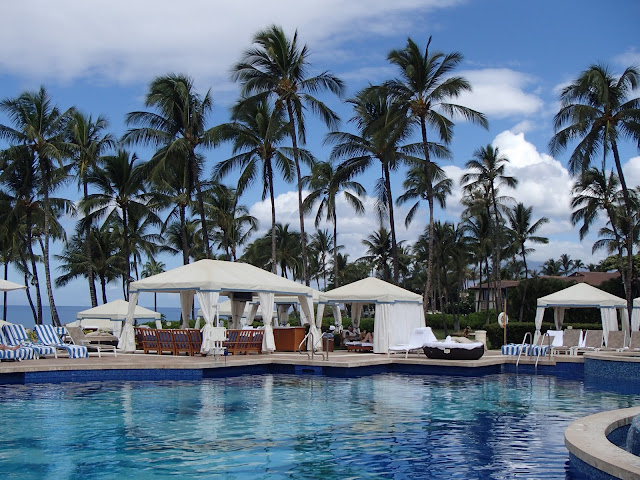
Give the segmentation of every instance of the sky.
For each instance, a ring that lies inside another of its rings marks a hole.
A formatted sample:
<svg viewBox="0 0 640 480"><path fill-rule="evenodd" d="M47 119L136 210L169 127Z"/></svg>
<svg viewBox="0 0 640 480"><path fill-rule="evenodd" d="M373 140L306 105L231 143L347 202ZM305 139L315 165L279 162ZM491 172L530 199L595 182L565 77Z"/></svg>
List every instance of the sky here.
<svg viewBox="0 0 640 480"><path fill-rule="evenodd" d="M535 245L527 261L540 263L564 253L587 264L599 262L606 254L592 251L595 235L579 241L578 227L570 224L570 194L573 181L566 168L571 149L553 157L547 146L554 133L553 118L559 109L558 92L592 64L602 63L618 74L630 65L640 65L640 38L637 33L640 3L634 0L591 1L433 0L393 0L295 2L291 0L224 2L197 0L147 2L115 0L98 4L73 0L50 2L26 0L4 3L0 23L0 98L13 98L44 86L61 109L73 106L86 113L108 117L111 132L120 137L127 129L125 114L145 109L144 100L150 81L169 72L191 75L200 94L210 91L215 103L209 126L229 121L229 108L239 96L239 86L230 80L230 68L251 45L254 33L275 23L291 36L297 29L299 41L310 49L308 75L329 71L345 81L348 99L365 86L396 77L398 73L387 60L389 50L404 48L409 37L423 48L432 35L430 51L459 52L464 58L455 74L466 77L473 89L455 101L486 114L489 130L457 119L450 148L454 158L440 163L454 183L454 194L448 198L446 209L436 211L436 220L457 222L462 210L459 180L475 150L491 144L510 160L506 173L519 179L518 188L502 192L533 208L534 220L544 216L551 220L538 232L550 239L549 245ZM352 261L366 253L361 241L378 228L372 196L365 197L366 214L359 218L344 204L338 210L339 243ZM277 220L299 230L296 185L279 182L276 191ZM403 224L409 205L396 207L397 238L409 244L415 241L429 222L425 204L408 229ZM322 143L328 130L309 113L307 146L319 160L328 160L331 148ZM86 281L78 281L54 292L57 305L90 305ZM620 147L627 185L640 186L640 152L629 142ZM270 227L270 209L253 190L240 199L260 221L260 236ZM340 130L355 132L349 107L343 100L328 94L320 97L342 117ZM208 174L215 163L231 155L228 147L205 151ZM358 179L371 195L378 169L374 168ZM402 194L402 172L397 172L391 185L394 198ZM168 269L180 265L181 257L161 257ZM76 187L70 186L58 195L79 199ZM108 300L121 298L121 287L111 285ZM177 299L159 297L159 303L174 307ZM14 293L10 301L26 304L23 294ZM76 219L67 218L63 223L71 233ZM305 222L307 232L314 231L312 215ZM9 279L23 284L20 275L12 270ZM142 149L134 149L143 160L150 154ZM61 251L61 244L54 244L53 253ZM0 124L10 121L0 113ZM232 186L234 177L225 179Z"/></svg>

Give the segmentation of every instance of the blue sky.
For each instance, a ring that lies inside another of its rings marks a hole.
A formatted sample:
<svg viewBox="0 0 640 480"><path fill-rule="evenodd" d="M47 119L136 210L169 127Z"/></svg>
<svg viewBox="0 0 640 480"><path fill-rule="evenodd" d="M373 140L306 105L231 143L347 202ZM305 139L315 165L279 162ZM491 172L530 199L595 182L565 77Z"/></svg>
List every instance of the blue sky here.
<svg viewBox="0 0 640 480"><path fill-rule="evenodd" d="M347 98L369 83L378 83L397 75L385 58L391 49L404 47L408 36L423 47L431 34L431 51L460 52L465 58L456 74L466 76L474 90L457 101L485 113L490 123L489 131L457 120L452 146L453 161L441 163L456 184L454 195L448 199L447 209L438 213L438 219L457 221L461 209L458 182L466 162L477 148L492 144L510 159L510 173L521 181L517 190L505 193L534 208L534 217L546 216L551 220L542 233L552 239L548 246L536 246L531 261L542 261L566 253L587 263L599 261L603 255L591 253L593 237L580 243L576 229L569 224L571 179L565 167L569 152L555 158L547 152L559 91L593 63L605 63L615 73L640 62L637 28L640 4L633 0L592 1L426 0L378 0L343 2L332 0L313 2L276 1L212 2L204 0L137 2L114 0L99 5L71 0L48 2L27 0L5 3L0 21L0 97L8 98L44 85L60 108L75 106L86 113L106 115L116 136L127 130L123 120L127 112L145 109L143 103L148 84L155 76L176 72L192 75L201 94L211 89L215 107L210 126L228 121L228 108L238 96L238 87L229 80L229 69L251 43L252 34L275 22L291 34L297 29L300 40L310 48L311 75L329 69L347 84ZM365 253L359 241L377 228L372 198L366 198L367 216L357 219L346 207L339 222L339 241L353 260ZM298 228L295 184L278 184L278 221ZM56 292L56 302L62 305L89 305L86 282L79 282ZM322 144L327 129L309 116L308 146L319 159L327 159L330 149ZM621 151L629 186L640 185L640 153L629 143ZM404 226L405 206L397 212L398 239L413 242L427 223L426 211L406 230ZM261 235L269 226L269 207L254 194L247 194L242 200L261 221ZM339 99L327 96L323 99L343 117L342 130L351 130L349 108ZM206 152L209 167L229 154L228 147ZM359 179L371 193L377 169ZM392 187L394 198L401 194L402 174L398 174ZM115 284L109 294L109 301L121 297L120 288ZM180 264L179 257L161 259L170 267ZM74 196L77 191L72 187L60 194ZM13 271L10 279L21 283L21 278ZM313 219L308 218L306 230L313 230ZM15 293L15 303L27 303ZM138 149L141 159L149 153Z"/></svg>

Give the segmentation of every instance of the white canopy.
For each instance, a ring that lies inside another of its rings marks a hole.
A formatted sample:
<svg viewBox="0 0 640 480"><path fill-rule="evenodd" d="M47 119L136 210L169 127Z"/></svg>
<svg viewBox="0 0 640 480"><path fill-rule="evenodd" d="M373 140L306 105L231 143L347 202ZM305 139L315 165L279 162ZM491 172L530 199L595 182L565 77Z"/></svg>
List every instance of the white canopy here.
<svg viewBox="0 0 640 480"><path fill-rule="evenodd" d="M626 301L623 299L585 283L579 283L572 286L538 299L535 321L536 329L536 338L540 333L545 308L554 307L554 317L556 329L561 330L564 318L564 313L567 308L600 308L603 329L605 340L608 336L608 331L618 330L617 310L621 310L622 328L629 332L629 321Z"/></svg>
<svg viewBox="0 0 640 480"><path fill-rule="evenodd" d="M360 315L364 304L375 303L374 338L374 353L387 353L389 345L406 343L415 328L425 327L425 320L422 302L422 296L374 277L370 277L327 292L321 292L319 296L318 319L322 317L322 311L325 304L346 303L352 304L352 319L355 327L359 327Z"/></svg>
<svg viewBox="0 0 640 480"><path fill-rule="evenodd" d="M92 327L104 330L112 331L117 335L121 332L122 326L122 322L126 320L129 306L129 302L121 299L118 299L77 313L77 320L67 325L74 327ZM161 314L143 307L136 305L133 319L153 319L160 320Z"/></svg>
<svg viewBox="0 0 640 480"><path fill-rule="evenodd" d="M88 319L105 319L122 321L126 320L129 306L129 302L121 299L118 299L77 313L77 320ZM136 305L134 312L134 319L161 319L161 314L152 310Z"/></svg>
<svg viewBox="0 0 640 480"><path fill-rule="evenodd" d="M0 291L3 292L16 290L21 289L26 289L26 286L22 285L2 279L0 279Z"/></svg>
<svg viewBox="0 0 640 480"><path fill-rule="evenodd" d="M147 291L180 293L183 320L188 319L193 298L197 294L204 318L202 353L208 353L212 337L213 319L219 296L224 295L233 298L235 317L240 318L246 301L254 294L258 294L263 314L273 311L274 296L298 295L303 308L309 310L306 298L311 299L312 289L249 264L205 259L186 265L131 283L129 287L130 293L130 307L125 326L119 341L119 348L128 351L134 351L135 342L132 324L134 314L132 305L136 303L139 292ZM271 322L265 322L264 331L263 352L275 351L275 344ZM311 310L307 314L312 318Z"/></svg>

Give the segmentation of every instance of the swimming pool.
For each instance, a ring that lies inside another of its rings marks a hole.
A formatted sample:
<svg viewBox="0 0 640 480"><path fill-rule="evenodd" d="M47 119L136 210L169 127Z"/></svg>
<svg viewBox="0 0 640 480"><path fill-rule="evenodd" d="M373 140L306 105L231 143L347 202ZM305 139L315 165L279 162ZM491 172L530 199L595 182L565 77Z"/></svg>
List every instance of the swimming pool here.
<svg viewBox="0 0 640 480"><path fill-rule="evenodd" d="M595 412L637 405L640 395L624 395L584 387L583 382L543 375L496 374L474 377L383 374L354 378L269 374L175 382L99 382L0 386L3 427L0 437L0 472L7 478L33 479L194 478L262 479L283 478L381 478L488 479L517 478L540 479L580 479L568 466L568 453L563 443L563 431L574 419Z"/></svg>

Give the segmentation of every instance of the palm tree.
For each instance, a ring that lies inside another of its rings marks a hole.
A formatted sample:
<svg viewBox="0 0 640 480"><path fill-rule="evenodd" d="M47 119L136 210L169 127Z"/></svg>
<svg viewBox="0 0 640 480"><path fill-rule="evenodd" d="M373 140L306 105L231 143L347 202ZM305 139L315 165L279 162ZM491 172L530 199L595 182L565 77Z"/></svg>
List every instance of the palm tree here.
<svg viewBox="0 0 640 480"><path fill-rule="evenodd" d="M541 271L543 275L550 276L559 276L561 268L561 262L550 258L542 266Z"/></svg>
<svg viewBox="0 0 640 480"><path fill-rule="evenodd" d="M518 180L505 174L506 164L510 163L506 157L501 155L497 147L488 145L475 150L472 159L466 162L465 168L471 171L463 175L460 184L464 184L463 191L470 192L479 188L485 188L489 195L490 205L493 211L493 236L494 240L493 251L493 266L495 279L496 297L496 305L499 309L502 304L500 270L500 254L501 244L499 239L502 223L498 205L509 197L498 197L499 188L503 186L515 188Z"/></svg>
<svg viewBox="0 0 640 480"><path fill-rule="evenodd" d="M40 178L40 172L37 167L36 159L32 152L25 149L10 148L2 153L2 164L0 170L0 183L3 187L0 193L2 209L2 215L0 223L3 227L4 238L12 238L11 243L16 245L15 251L19 254L20 261L25 277L25 285L32 285L35 289L36 303L35 307L31 303L30 289L27 289L27 295L33 310L35 324L42 324L42 304L37 262L41 260L34 252L33 244L37 242L39 218L42 218L41 204L39 200Z"/></svg>
<svg viewBox="0 0 640 480"><path fill-rule="evenodd" d="M354 116L350 119L357 125L360 135L343 132L333 132L328 135L326 142L335 143L330 159L346 158L338 168L344 175L351 176L364 171L378 161L381 167L381 177L377 180L375 188L377 213L380 219L388 219L390 228L391 254L393 261L393 281L397 284L399 280L399 266L393 200L391 189L391 172L397 170L401 164L416 160L410 154L415 150L411 145L402 145L410 137L410 130L404 109L394 102L386 90L369 88L359 92L355 98L348 100L354 107Z"/></svg>
<svg viewBox="0 0 640 480"><path fill-rule="evenodd" d="M447 145L452 141L454 123L450 117L458 116L488 128L488 123L484 115L475 110L450 102L466 91L471 91L471 86L463 77L450 75L452 71L459 65L464 56L457 52L446 54L438 52L429 53L430 36L423 53L412 39L408 38L406 47L401 50L392 50L388 55L388 60L400 69L400 77L385 83L385 87L390 89L394 95L405 107L411 119L420 126L423 153L426 165L425 171L430 172L432 168L431 154L435 153L433 146L428 143L427 126L433 128L440 141ZM429 207L430 242L434 240L434 194L432 185L427 184L426 195ZM433 256L429 255L427 269L427 280L425 288L425 308L428 308L428 294L431 290L433 266ZM446 157L448 152L440 150L442 157ZM429 252L433 251L433 244L429 244Z"/></svg>
<svg viewBox="0 0 640 480"><path fill-rule="evenodd" d="M407 176L403 184L406 192L396 199L398 204L402 204L412 200L417 200L410 209L405 219L405 225L408 227L411 223L419 207L421 200L429 200L427 197L427 191L431 189L433 200L437 201L441 208L446 208L446 197L452 193L453 182L439 166L432 162L425 169L423 165L418 165L414 166L407 172Z"/></svg>
<svg viewBox="0 0 640 480"><path fill-rule="evenodd" d="M300 268L302 263L301 254L301 246L299 236L299 232L289 230L290 224L278 224L274 227L276 228L277 252L277 261L280 268L282 277L289 278L287 271L291 270L292 279L300 278Z"/></svg>
<svg viewBox="0 0 640 480"><path fill-rule="evenodd" d="M506 211L509 224L508 231L513 239L514 249L518 250L522 258L525 275L525 284L523 290L523 294L520 311L519 321L523 322L524 308L528 283L528 269L526 261L526 254L533 252L535 249L525 246L526 242L544 244L548 244L548 237L536 236L536 232L545 224L549 222L548 217L542 217L532 224L532 215L533 207L526 207L521 203L517 203L515 207Z"/></svg>
<svg viewBox="0 0 640 480"><path fill-rule="evenodd" d="M26 148L32 152L37 161L38 168L41 173L43 204L43 232L44 236L43 251L46 283L49 303L52 316L52 323L59 326L60 322L54 300L51 280L49 254L51 211L49 203L49 196L53 190L52 179L56 165L62 168L64 159L69 156L69 146L64 135L73 109L62 112L53 103L45 88L41 87L38 92L26 92L15 99L6 99L0 102L0 111L4 112L13 123L13 127L0 125L0 138L7 140L17 148Z"/></svg>
<svg viewBox="0 0 640 480"><path fill-rule="evenodd" d="M228 259L237 261L237 247L245 244L249 237L258 227L257 219L250 214L246 206L238 204L238 195L236 190L217 183L205 192L205 208L208 216L215 228L212 239L224 250Z"/></svg>
<svg viewBox="0 0 640 480"><path fill-rule="evenodd" d="M384 281L391 281L391 272L389 264L389 260L391 256L391 245L390 232L383 227L381 225L377 231L369 235L366 239L362 240L362 244L367 247L367 255L360 258L359 260L363 260L371 262L378 271Z"/></svg>
<svg viewBox="0 0 640 480"><path fill-rule="evenodd" d="M568 254L565 253L560 255L559 262L560 260L561 271L564 276L569 276L573 271L573 262Z"/></svg>
<svg viewBox="0 0 640 480"><path fill-rule="evenodd" d="M324 72L316 76L307 78L306 73L309 66L308 57L309 52L306 46L299 46L296 31L292 38L288 38L281 27L273 25L253 36L253 42L255 46L245 51L240 62L232 68L232 79L241 83L243 95L274 96L277 100L276 105L278 109L286 109L288 117L290 135L292 143L298 184L298 203L300 224L303 276L307 286L310 282L306 254L306 240L304 226L302 187L302 177L298 144L298 138L303 145L306 141L304 114L305 108L310 108L330 128L335 129L339 121L338 115L313 95L327 90L339 96L343 95L344 85L340 79L328 72Z"/></svg>
<svg viewBox="0 0 640 480"><path fill-rule="evenodd" d="M626 296L629 312L632 308L633 240L632 201L624 176L618 148L619 140L629 138L640 145L640 98L628 99L629 94L638 87L640 80L640 73L636 67L628 67L619 78L615 78L605 65L591 65L588 69L581 73L575 82L564 88L560 94L561 108L554 118L555 135L551 139L549 146L552 154L560 154L572 141L577 140L578 144L569 159L569 170L572 175L578 175L587 170L595 158L602 158L602 169L605 170L604 160L609 153L613 154L616 170L623 194L626 220L625 247L627 258L626 264L625 287Z"/></svg>
<svg viewBox="0 0 640 480"><path fill-rule="evenodd" d="M174 222L163 226L162 233L165 242L159 246L159 251L173 255L177 255L182 252L188 251L190 256L187 259L185 264L189 263L189 258L193 260L204 258L204 248L202 244L201 237L199 236L198 221L194 219L186 218L183 226L181 222Z"/></svg>
<svg viewBox="0 0 640 480"><path fill-rule="evenodd" d="M350 179L348 172L334 169L331 161L315 163L310 176L303 178L303 184L308 185L311 191L303 202L303 208L306 213L312 210L313 206L319 201L315 218L315 226L318 227L323 217L328 221L332 221L334 245L337 245L337 222L336 203L341 192L346 202L361 216L364 212L364 206L359 197L366 194L364 187L359 183ZM337 268L337 248L333 248L334 262L334 278L338 279Z"/></svg>
<svg viewBox="0 0 640 480"><path fill-rule="evenodd" d="M202 234L207 258L211 257L201 178L203 159L197 152L199 148L213 146L213 129L206 129L207 118L213 107L213 101L209 90L203 98L194 91L194 83L191 78L180 74L171 73L164 76L157 77L151 82L145 103L146 107L155 108L157 112L130 112L125 119L129 125L139 125L143 127L128 130L122 139L126 143L149 144L160 147L150 166L162 169L167 161L174 161L178 157L185 157L185 176L188 196L191 197L194 187L202 228Z"/></svg>
<svg viewBox="0 0 640 480"><path fill-rule="evenodd" d="M155 260L153 257L150 257L148 261L144 265L143 269L141 273L142 277L144 278L159 274L165 271L166 266L163 262ZM157 292L154 291L154 311L158 312L157 311Z"/></svg>
<svg viewBox="0 0 640 480"><path fill-rule="evenodd" d="M216 142L233 141L233 157L218 163L214 168L213 176L215 180L219 180L237 168L242 169L238 178L237 195L240 196L258 180L262 182L262 200L269 196L271 207L271 273L277 272L276 249L276 218L274 184L276 171L288 182L293 180L294 167L288 155L288 151L282 144L286 138L288 130L282 111L272 109L268 101L241 101L234 107L233 122L221 125L216 128ZM310 161L312 156L304 150L301 155Z"/></svg>
<svg viewBox="0 0 640 480"><path fill-rule="evenodd" d="M104 133L108 126L107 120L101 116L94 119L79 112L74 112L69 127L69 140L73 153L74 167L77 174L78 187L82 188L84 201L88 196L88 175L90 170L98 166L104 153L115 145L115 138L109 133ZM85 220L84 225L84 247L87 260L86 266L92 307L98 306L93 269L91 239L91 223L89 219L90 212L84 211Z"/></svg>
<svg viewBox="0 0 640 480"><path fill-rule="evenodd" d="M320 278L322 278L324 283L324 288L326 291L327 285L327 280L326 276L327 272L327 256L333 252L335 254L337 250L334 245L334 238L329 234L328 230L319 230L311 237L311 241L309 244L309 250L318 257L318 268L317 275L318 283L318 288L320 288L319 283ZM309 198L307 197L305 201Z"/></svg>
<svg viewBox="0 0 640 480"><path fill-rule="evenodd" d="M98 192L90 194L86 201L86 208L92 211L91 217L95 219L105 218L105 223L115 223L121 225L124 263L123 274L123 283L125 290L125 299L128 299L128 285L131 278L130 249L130 217L138 219L153 214L148 204L149 195L145 193L145 184L146 172L143 164L139 164L135 154L130 154L124 150L120 150L114 155L104 157L104 167L89 175L88 182L97 188Z"/></svg>

